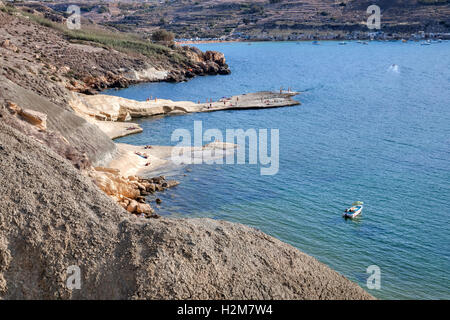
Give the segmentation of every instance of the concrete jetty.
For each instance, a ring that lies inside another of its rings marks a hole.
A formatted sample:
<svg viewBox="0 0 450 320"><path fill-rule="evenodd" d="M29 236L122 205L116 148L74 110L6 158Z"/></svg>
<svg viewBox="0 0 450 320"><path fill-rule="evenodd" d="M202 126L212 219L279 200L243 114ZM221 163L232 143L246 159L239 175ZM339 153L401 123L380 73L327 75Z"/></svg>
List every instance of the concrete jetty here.
<svg viewBox="0 0 450 320"><path fill-rule="evenodd" d="M260 92L244 94L227 98L223 98L218 101L211 103L204 103L200 112L207 112L223 110L234 109L238 110L247 109L255 109L274 108L300 105L300 102L293 99L293 97L299 94L298 92L285 92L279 93L267 91L263 92Z"/></svg>

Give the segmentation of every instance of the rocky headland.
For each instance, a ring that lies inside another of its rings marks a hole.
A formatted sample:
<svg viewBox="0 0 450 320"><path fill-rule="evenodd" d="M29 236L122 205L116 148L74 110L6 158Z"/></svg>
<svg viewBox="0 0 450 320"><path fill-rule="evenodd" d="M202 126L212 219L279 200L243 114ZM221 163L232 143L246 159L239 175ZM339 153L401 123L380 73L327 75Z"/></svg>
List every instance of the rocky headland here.
<svg viewBox="0 0 450 320"><path fill-rule="evenodd" d="M115 79L108 72L120 77L126 73L119 70L129 63L127 71L144 72L152 67L161 75L168 60L160 56L149 58L103 46L100 50L96 42L72 43L65 34L52 27L44 26L34 18L15 10L0 10L0 181L0 299L373 299L362 288L313 258L288 245L255 229L233 223L203 219L179 219L161 218L145 200L147 194L162 192L179 184L164 177L143 178L140 171L149 166L163 165L170 148L155 146L136 147L114 143L99 123L122 124L129 126L127 113L131 117L162 107L150 104L139 111L121 108L120 103L107 110L85 109L78 99L90 101L89 106L96 105L82 92L91 94L104 87L111 87L114 81L90 82L79 76L88 70L93 79ZM68 266L80 266L82 279L81 289L69 289L66 284ZM210 111L211 106L192 103L185 106L200 111ZM200 149L233 149L234 145L212 144ZM147 76L138 81L160 81ZM274 97L272 103L289 96ZM223 100L212 104L222 108ZM241 104L247 98L240 97Z"/></svg>

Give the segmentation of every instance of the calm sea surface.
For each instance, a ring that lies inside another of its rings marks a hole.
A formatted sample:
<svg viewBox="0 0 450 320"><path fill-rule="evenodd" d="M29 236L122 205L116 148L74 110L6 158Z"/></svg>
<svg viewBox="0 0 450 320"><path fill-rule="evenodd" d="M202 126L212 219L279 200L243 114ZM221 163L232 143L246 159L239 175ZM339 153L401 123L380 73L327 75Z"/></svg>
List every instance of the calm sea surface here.
<svg viewBox="0 0 450 320"><path fill-rule="evenodd" d="M253 226L290 244L311 255L366 288L367 266L374 265L381 267L381 290L367 290L377 297L391 299L450 299L450 41L422 47L419 43L377 42L363 45L353 42L343 47L336 42L324 42L318 47L308 43L244 43L199 45L199 49L223 51L233 72L230 76L201 77L179 84L162 83L138 85L124 90L108 93L143 101L149 96L179 100L204 101L243 93L291 87L303 93L296 98L302 102L302 106L264 110L230 111L138 120L145 133L118 139L124 143L174 145L170 135L177 128L193 129L194 120L202 120L204 129L272 128L280 130L279 173L273 176L261 176L258 165L193 165L165 173L181 181L181 186L158 196L163 200L158 212L175 217L206 217L229 220ZM346 221L341 216L343 209L358 199L365 202L363 216L356 221ZM395 63L399 68L390 68Z"/></svg>

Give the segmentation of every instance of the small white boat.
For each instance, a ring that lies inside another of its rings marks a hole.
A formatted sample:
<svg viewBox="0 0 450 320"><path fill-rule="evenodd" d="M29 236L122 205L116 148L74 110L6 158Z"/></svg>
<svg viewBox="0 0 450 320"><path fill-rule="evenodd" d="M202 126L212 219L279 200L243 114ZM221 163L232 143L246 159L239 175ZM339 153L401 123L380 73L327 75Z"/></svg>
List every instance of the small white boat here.
<svg viewBox="0 0 450 320"><path fill-rule="evenodd" d="M362 214L363 206L363 202L359 201L352 203L352 207L349 208L344 211L343 217L346 218L354 219L355 218Z"/></svg>
<svg viewBox="0 0 450 320"><path fill-rule="evenodd" d="M344 42L339 42L339 45L347 45L347 42L343 41Z"/></svg>

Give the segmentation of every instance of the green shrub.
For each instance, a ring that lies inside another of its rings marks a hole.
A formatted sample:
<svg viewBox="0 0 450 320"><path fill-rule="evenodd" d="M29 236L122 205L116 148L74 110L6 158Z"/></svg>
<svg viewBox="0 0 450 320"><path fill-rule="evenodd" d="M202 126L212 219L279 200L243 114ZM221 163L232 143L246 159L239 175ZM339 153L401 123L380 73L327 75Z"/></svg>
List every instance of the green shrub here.
<svg viewBox="0 0 450 320"><path fill-rule="evenodd" d="M163 29L160 29L152 33L152 40L158 42L171 42L173 41L175 37L174 33L171 32Z"/></svg>
<svg viewBox="0 0 450 320"><path fill-rule="evenodd" d="M86 30L82 29L80 30L67 30L64 32L67 37L72 40L88 41L96 43L124 52L136 52L148 56L152 56L156 54L167 54L170 49L162 45L154 44L143 39L138 38L136 35L126 34L112 33L94 30Z"/></svg>
<svg viewBox="0 0 450 320"><path fill-rule="evenodd" d="M8 14L11 14L17 11L15 7L10 4L6 3L6 4L3 5L5 6L0 7L0 11L4 12Z"/></svg>
<svg viewBox="0 0 450 320"><path fill-rule="evenodd" d="M97 12L100 14L105 13L109 13L110 11L108 7L101 5L97 8Z"/></svg>

